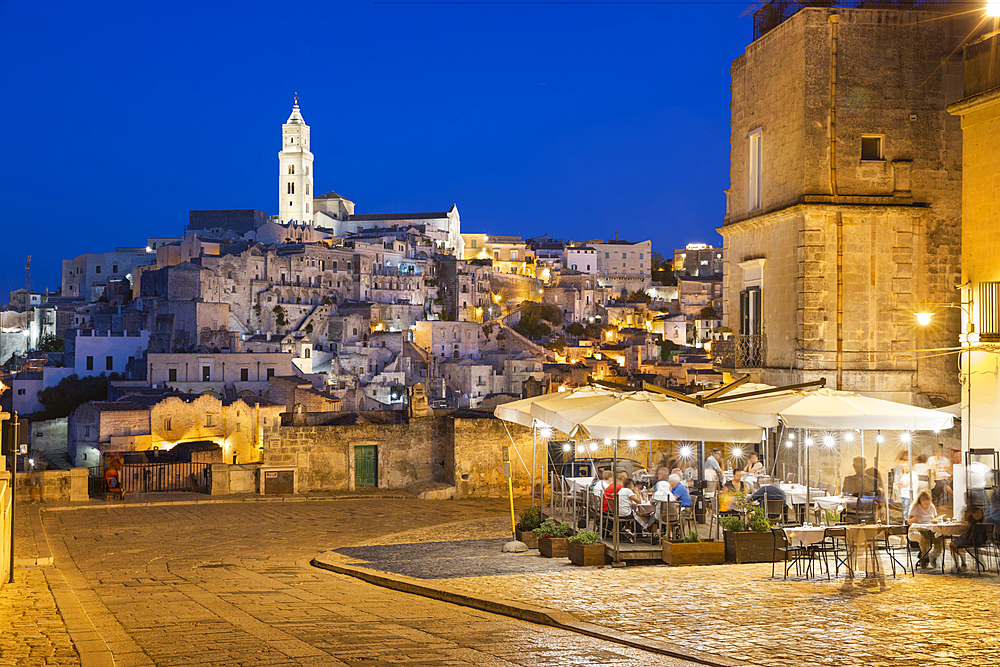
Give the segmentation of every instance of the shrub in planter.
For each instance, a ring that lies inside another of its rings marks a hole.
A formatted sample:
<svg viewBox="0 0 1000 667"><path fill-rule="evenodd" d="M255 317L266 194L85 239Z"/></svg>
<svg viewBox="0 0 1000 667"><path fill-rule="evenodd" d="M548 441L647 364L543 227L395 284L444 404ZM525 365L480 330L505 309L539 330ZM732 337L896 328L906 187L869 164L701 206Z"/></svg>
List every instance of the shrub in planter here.
<svg viewBox="0 0 1000 667"><path fill-rule="evenodd" d="M724 543L714 540L688 541L690 535L683 541L668 540L663 542L662 549L662 558L665 563L673 565L722 564L725 560L725 547Z"/></svg>
<svg viewBox="0 0 1000 667"><path fill-rule="evenodd" d="M545 520L540 526L532 531L534 535L538 540L538 547L542 555L549 557L566 557L568 553L567 537L572 534L572 528L569 523L564 522L560 523L550 517Z"/></svg>
<svg viewBox="0 0 1000 667"><path fill-rule="evenodd" d="M541 517L540 508L534 507L529 507L519 514L519 520L516 526L516 538L520 541L524 543L530 548L538 548L538 538L531 532L541 525Z"/></svg>
<svg viewBox="0 0 1000 667"><path fill-rule="evenodd" d="M763 562L770 562L774 559L773 544L773 538L770 532L770 523L763 509L755 505L747 508L742 516L728 516L720 517L720 525L724 530L726 561L740 563Z"/></svg>
<svg viewBox="0 0 1000 667"><path fill-rule="evenodd" d="M589 531L583 531L567 539L568 545L568 556L573 564L584 566L603 565L607 563L605 546L599 534Z"/></svg>

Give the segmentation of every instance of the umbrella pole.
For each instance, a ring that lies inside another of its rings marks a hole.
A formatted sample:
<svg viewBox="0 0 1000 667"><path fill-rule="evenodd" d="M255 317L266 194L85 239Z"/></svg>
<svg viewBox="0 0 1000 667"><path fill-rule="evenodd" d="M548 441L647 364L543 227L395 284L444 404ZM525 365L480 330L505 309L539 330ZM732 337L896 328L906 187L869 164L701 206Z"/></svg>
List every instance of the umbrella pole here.
<svg viewBox="0 0 1000 667"><path fill-rule="evenodd" d="M620 536L619 529L618 492L617 478L618 474L617 467L617 453L619 443L617 439L614 442L612 487L613 491L611 507L613 512L613 527L614 563L620 563Z"/></svg>
<svg viewBox="0 0 1000 667"><path fill-rule="evenodd" d="M532 434L533 440L532 455L531 478L530 482L531 484L531 507L535 507L535 483L536 461L537 432L536 427L536 420L532 420Z"/></svg>
<svg viewBox="0 0 1000 667"><path fill-rule="evenodd" d="M878 464L880 447L880 443L877 438L874 460L874 473L873 486L874 484L873 494L876 498L875 507L877 508L881 504L878 500L878 476L879 478ZM873 516L873 523L877 523L877 516Z"/></svg>
<svg viewBox="0 0 1000 667"><path fill-rule="evenodd" d="M809 460L809 450L810 448L807 443L809 438L809 431L807 430L804 444L805 448L806 472L805 476L806 494L806 512L811 505L810 491L811 486L809 478L810 473Z"/></svg>

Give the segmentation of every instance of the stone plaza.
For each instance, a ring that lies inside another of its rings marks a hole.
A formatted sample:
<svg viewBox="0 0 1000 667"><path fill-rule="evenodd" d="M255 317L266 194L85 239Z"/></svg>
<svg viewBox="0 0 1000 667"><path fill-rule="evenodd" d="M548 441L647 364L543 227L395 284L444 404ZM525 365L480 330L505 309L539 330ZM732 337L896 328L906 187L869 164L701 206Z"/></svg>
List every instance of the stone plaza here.
<svg viewBox="0 0 1000 667"><path fill-rule="evenodd" d="M823 578L771 580L770 564L691 567L577 568L564 559L543 559L534 552L500 557L498 548L509 535L509 517L501 500L424 501L388 496L201 502L149 496L124 506L95 503L81 507L21 505L17 525L15 583L0 590L0 665L485 665L680 665L700 663L714 665L998 665L1000 642L993 631L1000 608L997 576L919 574L890 580L887 590L857 588L848 594ZM329 549L367 569L395 569L378 560L414 560L407 573L431 587L544 608L604 629L602 639L389 589L314 567L313 559ZM675 647L676 657L640 650L646 640Z"/></svg>

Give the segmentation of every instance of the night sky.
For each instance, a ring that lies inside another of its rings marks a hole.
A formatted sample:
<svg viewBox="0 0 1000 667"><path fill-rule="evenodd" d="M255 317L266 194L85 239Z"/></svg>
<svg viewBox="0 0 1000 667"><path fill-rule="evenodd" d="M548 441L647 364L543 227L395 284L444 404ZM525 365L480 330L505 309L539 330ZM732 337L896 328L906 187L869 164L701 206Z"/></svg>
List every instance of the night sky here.
<svg viewBox="0 0 1000 667"><path fill-rule="evenodd" d="M147 237L182 236L189 209L253 208L276 213L279 135L297 90L303 115L312 130L317 194L334 190L356 202L358 213L438 211L458 203L464 231L579 239L619 236L631 240L651 239L660 253L696 240L718 244L729 171L729 66L751 40L753 6L740 2L601 4L396 4L365 2L19 2L0 0L3 158L0 162L0 200L7 241L0 246L3 271L0 293L23 286L25 257L31 252L33 289L59 288L62 258L144 244Z"/></svg>

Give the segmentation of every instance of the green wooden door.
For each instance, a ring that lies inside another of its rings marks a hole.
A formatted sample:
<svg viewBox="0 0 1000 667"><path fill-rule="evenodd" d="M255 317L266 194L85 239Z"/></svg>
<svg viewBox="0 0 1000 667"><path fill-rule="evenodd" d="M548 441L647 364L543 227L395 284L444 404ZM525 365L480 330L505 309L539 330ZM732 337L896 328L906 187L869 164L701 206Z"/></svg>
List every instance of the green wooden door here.
<svg viewBox="0 0 1000 667"><path fill-rule="evenodd" d="M373 445L365 446L354 446L355 487L377 487L377 446Z"/></svg>

